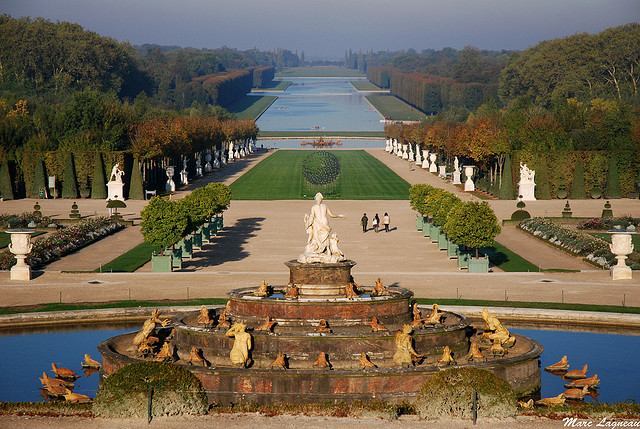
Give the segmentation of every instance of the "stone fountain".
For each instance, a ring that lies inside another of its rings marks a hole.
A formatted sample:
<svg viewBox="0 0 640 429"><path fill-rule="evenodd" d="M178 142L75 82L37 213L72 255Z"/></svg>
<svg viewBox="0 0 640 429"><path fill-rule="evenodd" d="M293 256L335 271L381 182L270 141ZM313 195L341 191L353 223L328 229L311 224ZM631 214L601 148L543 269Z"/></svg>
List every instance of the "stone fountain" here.
<svg viewBox="0 0 640 429"><path fill-rule="evenodd" d="M304 402L346 401L376 399L401 401L415 396L424 382L446 366L473 366L487 369L508 382L520 396L536 393L540 385L539 357L543 347L524 336L513 335L494 317L486 315L484 335L477 334L464 316L439 309L436 303L424 316L418 305L412 302L412 291L398 287L385 287L380 279L372 286L357 285L350 271L357 263L346 258L337 246L338 238L329 225L329 219L342 217L331 212L318 193L314 206L304 219L308 243L297 259L285 262L290 272L289 285L270 285L265 281L260 285L232 290L225 308L208 308L180 314L167 324L155 312L140 332L113 337L98 346L103 358L103 370L106 376L127 364L146 359L160 360L162 349L176 349L174 364L184 365L201 380L211 403L224 404L246 401L264 403L288 401ZM208 365L190 365L195 354Z"/></svg>

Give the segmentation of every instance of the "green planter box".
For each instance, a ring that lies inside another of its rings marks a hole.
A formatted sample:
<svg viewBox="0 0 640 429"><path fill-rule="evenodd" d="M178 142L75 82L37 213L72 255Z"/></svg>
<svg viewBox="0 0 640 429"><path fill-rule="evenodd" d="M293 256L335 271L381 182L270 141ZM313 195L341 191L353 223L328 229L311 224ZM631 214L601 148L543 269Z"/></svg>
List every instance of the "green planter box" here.
<svg viewBox="0 0 640 429"><path fill-rule="evenodd" d="M162 255L152 255L151 261L152 263L152 272L172 272L172 255Z"/></svg>
<svg viewBox="0 0 640 429"><path fill-rule="evenodd" d="M470 254L462 251L459 251L458 256L458 269L460 270L469 268L469 264Z"/></svg>
<svg viewBox="0 0 640 429"><path fill-rule="evenodd" d="M214 217L216 225L218 231L222 230L224 225L223 224L223 216L221 215Z"/></svg>
<svg viewBox="0 0 640 429"><path fill-rule="evenodd" d="M211 230L210 223L206 222L208 223L204 223L200 229L203 239L203 243L207 244L210 243L211 235Z"/></svg>
<svg viewBox="0 0 640 429"><path fill-rule="evenodd" d="M489 258L485 256L486 257L480 257L478 258L474 257L470 258L469 263L469 272L476 273L488 273L489 267Z"/></svg>
<svg viewBox="0 0 640 429"><path fill-rule="evenodd" d="M455 243L450 240L448 240L447 253L447 257L448 255L449 259L454 259L458 258L459 250L459 246Z"/></svg>
<svg viewBox="0 0 640 429"><path fill-rule="evenodd" d="M423 229L423 225L424 221L423 217L419 214L417 214L416 217L416 227L417 231L422 231Z"/></svg>
<svg viewBox="0 0 640 429"><path fill-rule="evenodd" d="M202 233L198 231L197 231L193 233L192 238L192 247L195 249L201 249L203 245Z"/></svg>
<svg viewBox="0 0 640 429"><path fill-rule="evenodd" d="M172 267L176 269L182 269L182 252L181 248L180 248L173 249Z"/></svg>
<svg viewBox="0 0 640 429"><path fill-rule="evenodd" d="M436 243L438 243L441 232L441 231L440 227L433 224L431 224L430 231L431 242Z"/></svg>
<svg viewBox="0 0 640 429"><path fill-rule="evenodd" d="M182 257L185 258L192 259L193 249L193 244L192 239L189 235L180 241L180 246L182 253Z"/></svg>
<svg viewBox="0 0 640 429"><path fill-rule="evenodd" d="M216 237L218 232L217 223L215 222L211 222L210 225L210 238Z"/></svg>
<svg viewBox="0 0 640 429"><path fill-rule="evenodd" d="M438 238L438 249L441 250L447 250L448 248L448 240L446 234L442 233L441 233Z"/></svg>
<svg viewBox="0 0 640 429"><path fill-rule="evenodd" d="M430 237L431 224L425 217L425 222L424 220L422 228L423 236L426 237Z"/></svg>

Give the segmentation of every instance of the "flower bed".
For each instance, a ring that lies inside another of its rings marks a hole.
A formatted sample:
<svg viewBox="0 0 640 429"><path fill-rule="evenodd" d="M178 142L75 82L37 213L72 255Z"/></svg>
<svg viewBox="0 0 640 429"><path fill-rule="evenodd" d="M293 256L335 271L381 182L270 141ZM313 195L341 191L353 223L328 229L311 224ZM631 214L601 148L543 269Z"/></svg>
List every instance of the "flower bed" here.
<svg viewBox="0 0 640 429"><path fill-rule="evenodd" d="M624 216L622 217L614 217L594 218L583 221L578 224L576 228L583 230L607 230L612 229L616 226L622 226L623 228L627 228L631 225L635 226L640 225L640 218L636 218L629 216Z"/></svg>
<svg viewBox="0 0 640 429"><path fill-rule="evenodd" d="M545 218L540 218L536 217L522 221L518 226L523 230L563 250L575 255L584 257L588 261L596 265L604 268L608 268L616 262L614 256L609 249L609 243L584 232L569 229L556 224Z"/></svg>
<svg viewBox="0 0 640 429"><path fill-rule="evenodd" d="M77 224L66 227L51 234L41 239L34 241L32 250L26 261L32 268L41 267L61 257L76 251L85 246L99 240L124 228L122 224L115 222L108 218L104 217L99 217L85 220ZM0 270L7 270L16 263L13 255L8 251L0 252Z"/></svg>

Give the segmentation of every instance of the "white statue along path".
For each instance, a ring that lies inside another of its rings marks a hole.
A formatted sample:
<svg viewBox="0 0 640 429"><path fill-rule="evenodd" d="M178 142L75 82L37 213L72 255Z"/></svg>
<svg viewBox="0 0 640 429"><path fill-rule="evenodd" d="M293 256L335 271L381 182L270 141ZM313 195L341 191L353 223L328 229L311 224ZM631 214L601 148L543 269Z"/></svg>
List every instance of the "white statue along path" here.
<svg viewBox="0 0 640 429"><path fill-rule="evenodd" d="M338 246L338 241L337 234L333 232L329 224L329 218L342 218L345 216L333 214L329 208L323 202L323 196L320 192L314 196L315 202L311 209L309 214L305 214L304 219L305 226L308 237L304 252L298 258L298 262L303 263L333 263L345 260L345 256Z"/></svg>

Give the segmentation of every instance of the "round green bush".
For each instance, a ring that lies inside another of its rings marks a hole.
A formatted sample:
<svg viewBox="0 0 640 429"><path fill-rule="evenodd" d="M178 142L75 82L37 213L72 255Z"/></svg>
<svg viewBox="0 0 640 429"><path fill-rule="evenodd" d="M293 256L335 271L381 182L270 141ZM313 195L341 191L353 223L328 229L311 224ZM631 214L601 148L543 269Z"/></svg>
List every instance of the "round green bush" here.
<svg viewBox="0 0 640 429"><path fill-rule="evenodd" d="M516 416L516 396L513 390L507 382L497 377L491 372L475 368L455 368L437 373L423 385L415 402L415 408L420 418L427 419L451 418L472 419L472 397L474 389L478 394L478 417L502 418Z"/></svg>
<svg viewBox="0 0 640 429"><path fill-rule="evenodd" d="M522 210L520 209L513 212L511 216L511 220L518 221L520 221L531 218L530 214L528 211Z"/></svg>
<svg viewBox="0 0 640 429"><path fill-rule="evenodd" d="M186 369L177 365L152 362L141 362L126 366L102 381L93 404L93 411L99 417L116 418L134 417L143 418L147 416L149 384L153 387L152 416L191 415L201 415L206 413L208 409L208 403L206 394L199 380L190 372Z"/></svg>

